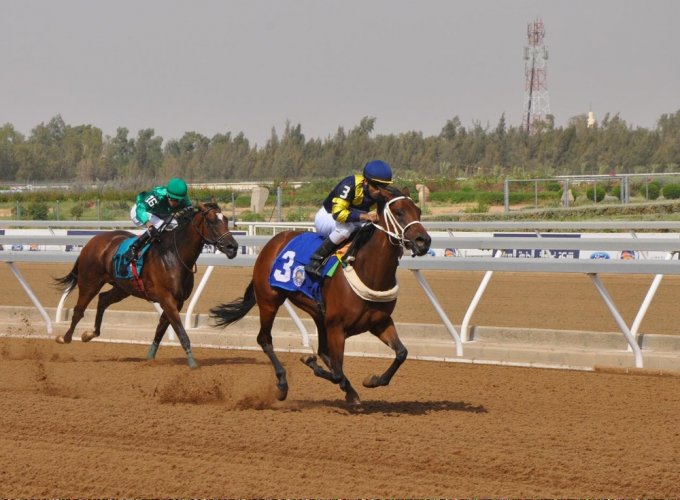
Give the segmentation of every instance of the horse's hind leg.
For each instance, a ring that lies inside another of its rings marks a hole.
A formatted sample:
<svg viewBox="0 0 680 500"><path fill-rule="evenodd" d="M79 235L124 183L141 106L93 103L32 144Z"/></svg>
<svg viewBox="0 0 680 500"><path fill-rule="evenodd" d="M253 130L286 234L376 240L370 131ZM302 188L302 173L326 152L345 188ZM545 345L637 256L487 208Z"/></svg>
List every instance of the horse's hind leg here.
<svg viewBox="0 0 680 500"><path fill-rule="evenodd" d="M316 358L311 356L303 360L313 371L316 376L323 378L337 384L345 393L345 399L351 405L359 405L361 402L358 394L352 386L348 378L344 375L343 368L345 337L344 331L340 330L332 331L326 333L326 337L328 352L327 361L322 355L322 359L329 365L330 371L324 369L316 363Z"/></svg>
<svg viewBox="0 0 680 500"><path fill-rule="evenodd" d="M390 319L388 324L383 328L377 328L371 329L371 332L387 345L394 350L396 355L394 360L385 372L379 376L375 375L369 376L362 382L365 387L372 388L388 385L394 375L402 364L406 359L408 354L407 350L398 337L393 321Z"/></svg>
<svg viewBox="0 0 680 500"><path fill-rule="evenodd" d="M78 288L79 293L76 305L74 307L71 323L67 332L63 335L58 335L55 339L57 343L63 344L67 344L71 342L73 333L79 321L83 318L85 310L91 301L104 284L103 282L94 285L84 286L79 281Z"/></svg>
<svg viewBox="0 0 680 500"><path fill-rule="evenodd" d="M271 332L276 314L280 305L273 302L271 303L258 303L260 311L260 329L257 338L257 342L268 357L274 368L277 379L277 389L278 391L277 398L280 402L287 398L288 386L285 369L276 355L273 346L273 342Z"/></svg>
<svg viewBox="0 0 680 500"><path fill-rule="evenodd" d="M97 311L95 319L94 330L93 332L84 332L81 337L83 342L87 342L100 335L101 325L105 311L109 306L122 300L128 296L129 294L116 285L112 289L105 292L100 293L98 299Z"/></svg>

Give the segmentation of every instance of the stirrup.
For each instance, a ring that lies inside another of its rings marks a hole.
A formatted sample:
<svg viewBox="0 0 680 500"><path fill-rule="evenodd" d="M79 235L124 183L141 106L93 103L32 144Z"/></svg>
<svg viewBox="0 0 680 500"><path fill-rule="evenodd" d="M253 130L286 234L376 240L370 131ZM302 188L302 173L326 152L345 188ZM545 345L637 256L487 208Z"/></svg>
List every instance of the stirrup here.
<svg viewBox="0 0 680 500"><path fill-rule="evenodd" d="M308 274L312 276L321 277L323 276L323 268L324 264L323 261L319 262L319 265L316 265L316 261L311 261L305 268L305 272Z"/></svg>

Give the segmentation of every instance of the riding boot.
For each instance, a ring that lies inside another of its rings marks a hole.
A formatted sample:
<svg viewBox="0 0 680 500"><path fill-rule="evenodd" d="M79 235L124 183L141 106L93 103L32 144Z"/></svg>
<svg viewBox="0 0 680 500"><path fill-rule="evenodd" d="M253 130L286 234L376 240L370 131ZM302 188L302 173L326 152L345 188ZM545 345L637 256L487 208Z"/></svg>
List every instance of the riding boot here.
<svg viewBox="0 0 680 500"><path fill-rule="evenodd" d="M322 270L324 261L339 247L328 238L326 238L313 254L309 263L305 267L305 272L310 275L316 277L322 277Z"/></svg>
<svg viewBox="0 0 680 500"><path fill-rule="evenodd" d="M145 231L132 243L126 252L124 256L127 261L131 262L135 262L138 257L138 253L143 246L150 240L151 236L150 231Z"/></svg>

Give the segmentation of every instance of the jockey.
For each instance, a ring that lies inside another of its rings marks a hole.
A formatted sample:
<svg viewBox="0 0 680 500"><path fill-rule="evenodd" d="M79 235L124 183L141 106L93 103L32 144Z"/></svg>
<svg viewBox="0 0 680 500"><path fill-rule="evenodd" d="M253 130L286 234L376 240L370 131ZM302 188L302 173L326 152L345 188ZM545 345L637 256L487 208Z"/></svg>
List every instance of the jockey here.
<svg viewBox="0 0 680 500"><path fill-rule="evenodd" d="M172 178L166 186L155 186L152 190L139 193L136 198L136 203L131 209L130 215L133 223L138 226L145 226L147 230L134 241L126 252L125 257L131 262L137 260L139 250L150 240L158 236L160 227L164 224L166 217L192 205L187 195L187 183L181 178ZM173 219L168 225L172 227L176 226L177 222Z"/></svg>
<svg viewBox="0 0 680 500"><path fill-rule="evenodd" d="M392 183L392 170L389 164L380 160L368 161L364 167L362 174L351 175L339 182L326 198L315 217L315 225L317 232L326 238L312 256L304 270L309 274L320 278L324 260L336 250L364 221L377 222L379 216L375 212L379 185L387 185Z"/></svg>

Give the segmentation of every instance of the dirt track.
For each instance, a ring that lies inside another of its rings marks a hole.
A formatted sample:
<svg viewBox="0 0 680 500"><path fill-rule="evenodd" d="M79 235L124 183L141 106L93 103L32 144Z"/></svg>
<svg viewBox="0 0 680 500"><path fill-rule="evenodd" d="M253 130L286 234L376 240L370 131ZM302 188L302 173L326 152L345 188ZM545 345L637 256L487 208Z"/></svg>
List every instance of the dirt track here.
<svg viewBox="0 0 680 500"><path fill-rule="evenodd" d="M495 273L472 321L473 325L600 331L620 331L589 277L584 275L510 273ZM431 271L423 273L453 323L460 324L483 276L481 272L452 272ZM664 278L639 332L674 335L680 333L680 308L677 301L680 296L680 276L669 276ZM241 297L250 278L251 268L216 268L197 305L196 312L205 314L216 304ZM441 323L439 318L410 271L400 270L398 274L401 290L394 317L397 322L422 323ZM644 275L618 275L601 277L627 323L632 323L653 277ZM45 306L56 307L62 294L51 285L52 278L66 275L72 266L51 264L22 264L17 267ZM0 305L32 306L31 302L7 267L0 266L0 282L6 285L0 289ZM151 306L140 299L129 298L111 307L115 310L153 310ZM73 292L66 302L66 307L73 307L77 294ZM197 284L204 270L199 269L196 279ZM106 315L102 328L105 337ZM95 309L96 298L89 308Z"/></svg>
<svg viewBox="0 0 680 500"><path fill-rule="evenodd" d="M155 362L144 361L144 346L95 343L60 346L50 341L0 338L0 392L2 396L0 447L0 495L4 497L406 497L478 496L485 497L679 497L680 454L677 416L680 412L680 378L494 367L408 361L388 388L369 390L358 385L364 404L357 412L346 408L338 388L316 377L292 355L281 355L290 375L291 390L287 402L277 403L272 399L273 373L263 353L251 351L196 350L202 368L190 372L179 349L162 347ZM351 358L346 362L348 376L356 381L387 366L387 361Z"/></svg>
<svg viewBox="0 0 680 500"><path fill-rule="evenodd" d="M161 347L157 361L146 362L144 346L96 343L61 346L49 340L0 338L0 497L449 497L453 496L508 497L680 497L680 433L676 419L680 411L680 377L558 371L407 361L388 388L369 390L359 385L364 376L385 370L388 360L348 358L345 370L364 400L360 410L348 410L338 387L316 377L292 355L282 354L291 387L286 403L272 400L273 370L260 351L194 350L202 368L191 372L180 349ZM615 326L587 277L497 275L475 318L476 325L525 326L615 330ZM453 321L458 323L482 275L427 274ZM677 282L667 278L642 330L675 334ZM396 320L417 322L437 319L413 280L404 272ZM606 281L614 298L631 322L651 278L613 278ZM241 295L248 273L235 271L221 275L199 306L203 312L214 303ZM66 273L68 268L21 268L45 304L56 305L59 293L44 288L47 278ZM3 304L30 305L22 291L3 295ZM149 308L142 301L130 299L117 306L122 309ZM13 276L0 276L11 290Z"/></svg>

